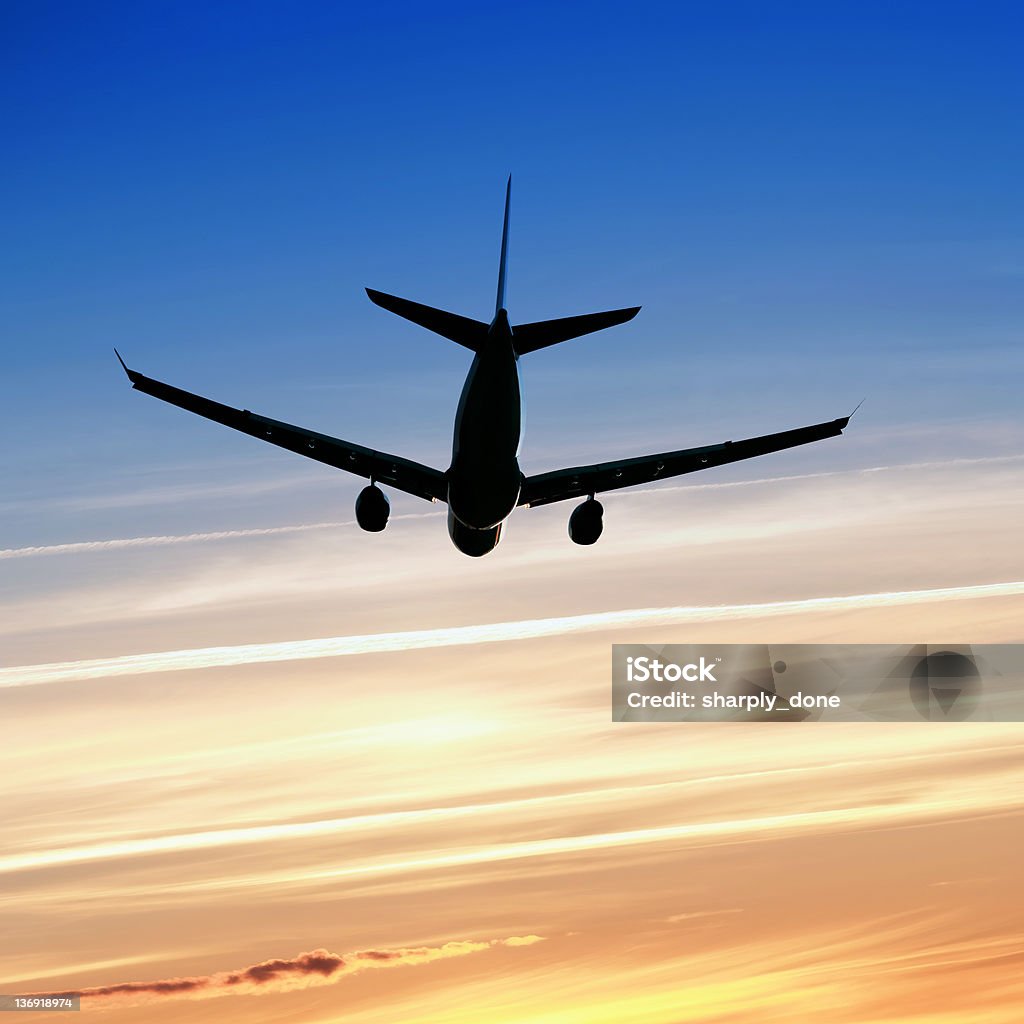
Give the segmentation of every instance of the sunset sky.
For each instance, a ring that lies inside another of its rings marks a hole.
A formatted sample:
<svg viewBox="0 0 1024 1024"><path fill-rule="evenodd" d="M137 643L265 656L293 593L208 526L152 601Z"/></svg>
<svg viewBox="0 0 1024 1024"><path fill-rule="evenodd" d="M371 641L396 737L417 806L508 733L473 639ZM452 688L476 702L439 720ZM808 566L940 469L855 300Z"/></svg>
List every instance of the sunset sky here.
<svg viewBox="0 0 1024 1024"><path fill-rule="evenodd" d="M153 4L13 3L0 14L5 140L0 328L4 344L0 514L0 993L82 991L84 1013L108 1021L328 1024L791 1024L1020 1024L1024 1002L1024 911L1018 870L1024 833L1024 724L613 724L610 697L611 643L1003 643L1024 641L1024 415L1021 410L1024 243L1021 18L1011 5L789 5L782 14L757 5L469 5ZM371 306L364 285L484 318L492 304L505 176L515 174L508 300L514 322L642 303L635 322L523 358L526 473L769 432L842 416L868 397L843 438L605 498L605 534L592 549L568 541L569 504L515 512L495 553L473 561L450 546L442 507L392 493L393 520L381 536L361 533L351 507L362 483L131 392L111 347L145 373L241 407L445 468L467 352Z"/></svg>

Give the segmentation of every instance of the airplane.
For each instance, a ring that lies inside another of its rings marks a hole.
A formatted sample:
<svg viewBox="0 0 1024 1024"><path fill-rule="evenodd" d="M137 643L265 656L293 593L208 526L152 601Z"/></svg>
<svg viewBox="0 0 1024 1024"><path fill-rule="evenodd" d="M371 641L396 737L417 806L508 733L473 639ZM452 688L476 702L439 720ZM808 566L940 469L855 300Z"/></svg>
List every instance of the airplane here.
<svg viewBox="0 0 1024 1024"><path fill-rule="evenodd" d="M535 351L632 320L640 306L511 326L505 300L511 190L511 175L506 190L495 312L490 324L367 288L371 302L468 349L474 354L456 411L451 464L445 471L213 401L131 370L114 350L134 389L303 456L368 479L354 506L358 526L371 533L385 530L391 506L381 483L432 502L447 502L449 535L457 550L476 558L491 552L499 542L504 522L517 507L530 508L566 499L585 498L572 512L567 526L570 539L578 545L594 545L603 531L603 507L596 494L687 474L840 435L853 415L758 437L566 469L529 476L521 471L519 457L522 429L522 402L518 359Z"/></svg>

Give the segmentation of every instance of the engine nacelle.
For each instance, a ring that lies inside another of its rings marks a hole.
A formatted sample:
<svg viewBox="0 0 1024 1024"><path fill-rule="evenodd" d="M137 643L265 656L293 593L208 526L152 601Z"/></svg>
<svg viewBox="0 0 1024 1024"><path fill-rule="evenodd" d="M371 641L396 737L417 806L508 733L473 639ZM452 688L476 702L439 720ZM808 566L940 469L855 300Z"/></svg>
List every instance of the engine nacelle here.
<svg viewBox="0 0 1024 1024"><path fill-rule="evenodd" d="M390 510L390 504L386 494L375 485L371 484L362 490L357 497L355 505L355 513L358 524L364 531L373 532L380 532L384 530L388 521Z"/></svg>
<svg viewBox="0 0 1024 1024"><path fill-rule="evenodd" d="M570 517L568 525L568 533L573 542L580 545L592 545L598 540L603 531L603 506L596 500L591 498L576 507Z"/></svg>

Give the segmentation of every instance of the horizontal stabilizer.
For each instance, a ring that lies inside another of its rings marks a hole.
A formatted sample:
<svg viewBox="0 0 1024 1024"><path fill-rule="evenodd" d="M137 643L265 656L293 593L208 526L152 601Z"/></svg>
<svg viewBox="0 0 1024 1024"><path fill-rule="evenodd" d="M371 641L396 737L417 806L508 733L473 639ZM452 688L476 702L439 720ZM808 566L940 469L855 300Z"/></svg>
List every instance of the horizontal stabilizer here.
<svg viewBox="0 0 1024 1024"><path fill-rule="evenodd" d="M366 292L371 301L381 307L476 352L487 336L488 326L481 322L456 314L367 288Z"/></svg>
<svg viewBox="0 0 1024 1024"><path fill-rule="evenodd" d="M513 343L517 354L521 355L584 335L627 322L637 315L641 306L622 309L575 316L520 325L513 328Z"/></svg>

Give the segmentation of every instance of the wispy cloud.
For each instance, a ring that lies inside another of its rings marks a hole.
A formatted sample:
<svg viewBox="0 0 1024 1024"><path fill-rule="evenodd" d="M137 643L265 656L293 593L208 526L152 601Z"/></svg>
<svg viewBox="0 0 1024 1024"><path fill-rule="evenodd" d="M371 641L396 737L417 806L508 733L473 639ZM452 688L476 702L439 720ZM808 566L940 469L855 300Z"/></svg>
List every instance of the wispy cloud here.
<svg viewBox="0 0 1024 1024"><path fill-rule="evenodd" d="M1021 804L1019 780L1014 773L992 772L975 776L962 761L957 783L922 788L895 801L889 792L865 793L854 803L846 790L830 806L802 808L791 805L772 814L724 816L694 821L692 807L684 820L609 831L584 830L524 840L481 842L479 837L490 830L483 822L563 807L565 815L597 800L606 807L623 798L624 792L571 793L500 802L439 806L307 822L294 822L126 839L98 844L37 849L0 858L0 874L91 862L129 859L157 854L180 854L217 848L310 840L346 832L382 837L385 831L406 837L421 826L438 825L446 839L439 847L375 854L343 864L278 870L206 881L177 881L175 891L180 894L261 888L281 891L351 880L391 877L479 866L662 845L698 848L782 836L821 835L834 832L908 826L1019 811ZM853 763L804 769L816 777L845 778L858 769ZM632 787L632 799L641 800L666 787ZM463 842L456 843L452 826L460 819L469 823ZM716 780L707 777L676 785L705 789ZM777 777L779 772L746 773L754 786L759 775ZM667 920L680 921L695 915L686 913ZM912 760L933 763L933 757Z"/></svg>
<svg viewBox="0 0 1024 1024"><path fill-rule="evenodd" d="M444 830L449 846L458 824L478 836L484 821L522 819L563 823L584 808L640 805L676 794L674 799L691 800L694 792L717 791L714 822L701 822L743 830L747 820L741 815L728 823L722 813L725 792L740 786L746 794L763 785L776 792L802 779L838 787L840 783L868 785L878 767L874 758L830 760L826 765L815 757L805 766L738 768L733 757L728 768L687 778L619 786L602 785L504 798L500 796L481 800L477 793L464 800L367 813L358 808L346 815L181 831L167 831L162 826L156 834L121 836L97 842L92 834L77 845L66 830L51 838L49 847L37 839L21 850L0 855L0 874L168 854L179 854L273 843L301 844L347 833L351 836L407 836L421 828ZM949 739L942 743L948 773L954 773L965 784L975 785L980 772L982 798L971 796L977 811L987 807L1003 790L999 766L1019 755L1020 744L999 745L990 740L985 752L994 760L978 764L969 747L954 754ZM929 770L935 764L935 750L929 747L926 753L894 754L886 759L885 782L898 775ZM785 806L785 822L795 823L794 812L817 807L798 803L790 796ZM852 791L844 788L842 800L848 802ZM706 838L699 830L691 835ZM10 896L1 901L10 906ZM669 838L684 839L683 833Z"/></svg>
<svg viewBox="0 0 1024 1024"><path fill-rule="evenodd" d="M349 528L358 524L354 520L287 525L273 527L163 535L144 536L0 549L0 560L36 557L99 553L137 548L154 548L178 545L304 533L323 530ZM435 512L396 515L390 518L397 520L426 518L444 514Z"/></svg>
<svg viewBox="0 0 1024 1024"><path fill-rule="evenodd" d="M0 560L100 553L134 549L141 549L306 533L320 530L352 528L358 524L353 520L285 525L271 527L78 541L0 549ZM975 458L963 458L823 471L729 481L717 481L636 488L630 491L630 495L659 494L682 491L715 491L830 478L999 464L1024 460L1024 453ZM441 517L445 512L436 510L418 513L407 513L391 516L393 521Z"/></svg>
<svg viewBox="0 0 1024 1024"><path fill-rule="evenodd" d="M734 915L743 913L742 908L731 908L729 909L723 909L696 911L680 913L669 916L663 919L667 923L674 924L689 921L708 918Z"/></svg>
<svg viewBox="0 0 1024 1024"><path fill-rule="evenodd" d="M16 687L167 672L349 656L523 640L630 627L743 620L792 615L1024 595L1024 581L1005 582L920 590L854 594L747 604L634 608L577 615L429 629L179 650L0 668L0 688Z"/></svg>
<svg viewBox="0 0 1024 1024"><path fill-rule="evenodd" d="M0 549L0 560L49 556L98 553L136 548L152 548L186 544L299 533L348 526L350 522L334 522L235 530L192 533L188 534L143 536L102 540L74 542L14 548Z"/></svg>
<svg viewBox="0 0 1024 1024"><path fill-rule="evenodd" d="M450 941L441 946L423 946L387 950L369 949L339 955L322 948L302 953L295 957L268 959L241 969L202 976L182 977L146 982L130 982L79 989L60 994L79 996L88 1001L115 1000L121 1003L149 1002L169 998L211 998L228 995L248 995L290 991L316 986L333 984L345 977L365 969L425 964L439 960L464 956L499 946L514 947L530 945L544 940L540 935L526 935L480 941Z"/></svg>

